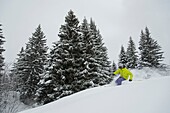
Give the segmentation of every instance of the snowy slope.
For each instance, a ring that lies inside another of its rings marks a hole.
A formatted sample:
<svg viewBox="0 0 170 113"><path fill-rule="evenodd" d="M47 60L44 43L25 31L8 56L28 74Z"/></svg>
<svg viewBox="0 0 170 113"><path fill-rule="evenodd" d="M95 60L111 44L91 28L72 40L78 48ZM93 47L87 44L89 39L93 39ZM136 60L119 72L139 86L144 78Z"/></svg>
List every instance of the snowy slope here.
<svg viewBox="0 0 170 113"><path fill-rule="evenodd" d="M150 79L146 79L141 81L142 78L136 77L136 81L134 81L130 83L125 82L123 85L119 86L115 86L112 84L106 86L98 87L86 90L72 95L46 105L32 109L21 112L22 113L170 113L170 87L169 89L170 83L170 76L159 77L159 74L150 73L152 74L156 76L157 77L151 77ZM144 73L144 77L150 75L143 72L140 73Z"/></svg>

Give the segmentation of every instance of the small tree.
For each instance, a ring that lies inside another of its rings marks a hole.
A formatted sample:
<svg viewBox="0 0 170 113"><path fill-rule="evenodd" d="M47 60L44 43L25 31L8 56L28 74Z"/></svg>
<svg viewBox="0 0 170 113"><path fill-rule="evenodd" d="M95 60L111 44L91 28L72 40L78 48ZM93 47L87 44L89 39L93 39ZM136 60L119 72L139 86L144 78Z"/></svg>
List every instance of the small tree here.
<svg viewBox="0 0 170 113"><path fill-rule="evenodd" d="M127 50L126 54L127 56L127 68L129 68L133 69L137 67L138 62L138 58L136 49L135 44L131 37L130 36Z"/></svg>
<svg viewBox="0 0 170 113"><path fill-rule="evenodd" d="M119 56L119 63L121 63L125 65L126 67L127 61L127 56L123 45L122 44Z"/></svg>
<svg viewBox="0 0 170 113"><path fill-rule="evenodd" d="M112 72L111 70L112 73L110 74L115 75L113 74L117 69L117 67L115 62L113 60L112 65Z"/></svg>

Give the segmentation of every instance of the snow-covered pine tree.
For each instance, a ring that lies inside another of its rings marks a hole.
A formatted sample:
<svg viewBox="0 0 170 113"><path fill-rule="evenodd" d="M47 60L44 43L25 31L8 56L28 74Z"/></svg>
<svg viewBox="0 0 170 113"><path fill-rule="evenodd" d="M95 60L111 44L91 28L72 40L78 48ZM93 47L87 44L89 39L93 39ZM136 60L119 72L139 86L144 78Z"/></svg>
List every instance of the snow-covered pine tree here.
<svg viewBox="0 0 170 113"><path fill-rule="evenodd" d="M3 66L4 68L4 58L2 53L6 50L3 48L3 45L5 41L4 39L6 38L3 36L2 27L1 29L2 25L1 23L0 26L0 77L4 75L2 74L4 69Z"/></svg>
<svg viewBox="0 0 170 113"><path fill-rule="evenodd" d="M157 68L161 66L161 63L160 63L163 59L164 58L163 55L164 52L161 51L161 49L160 45L158 45L157 41L155 41L152 37L151 39L150 33L148 28L146 26L145 31L145 32L144 34L142 30L139 43L140 56L140 60L139 58L140 67L155 67Z"/></svg>
<svg viewBox="0 0 170 113"><path fill-rule="evenodd" d="M110 83L111 81L110 75L111 71L111 64L110 66L111 62L108 59L107 49L104 43L103 44L103 40L99 30L98 31L94 21L91 18L90 23L90 29L92 32L92 36L91 40L93 47L91 48L94 52L94 55L92 59L93 62L93 58L95 62L93 63L94 67L92 66L90 67L98 69L97 70L95 73L95 69L93 73L98 75L92 79L96 82L93 82L97 85L102 85Z"/></svg>
<svg viewBox="0 0 170 113"><path fill-rule="evenodd" d="M75 87L74 87L79 76L79 68L81 68L82 63L81 65L82 60L81 53L82 51L80 45L81 47L81 40L79 30L79 21L74 14L75 13L71 10L70 10L65 18L65 24L61 26L60 30L58 35L60 39L58 42L54 43L49 56L49 61L48 72L45 76L41 81L40 83L42 87L38 90L38 99L39 103L44 104L45 104L58 99L65 96L72 94L80 90Z"/></svg>
<svg viewBox="0 0 170 113"><path fill-rule="evenodd" d="M117 63L121 63L125 65L126 67L127 63L127 56L123 45L122 44L119 56L119 62Z"/></svg>
<svg viewBox="0 0 170 113"><path fill-rule="evenodd" d="M21 51L17 60L17 61L14 66L14 71L19 80L18 87L19 90L21 94L20 98L22 102L23 102L26 104L33 104L36 92L36 91L38 88L37 84L39 81L41 76L44 72L45 70L44 68L46 64L47 56L47 51L48 47L46 45L46 40L43 31L41 30L41 26L39 25L36 30L32 35L32 37L31 37L26 45L26 48L23 52L23 48Z"/></svg>
<svg viewBox="0 0 170 113"><path fill-rule="evenodd" d="M148 45L150 41L148 40L151 40L150 37L146 37L145 32L144 34L143 29L141 32L139 44L139 48L140 54L139 52L140 56L139 61L139 66L142 67L147 67L145 66L150 67L151 67L151 63L150 65L148 61L148 56L146 55L149 55L149 46L151 45Z"/></svg>
<svg viewBox="0 0 170 113"><path fill-rule="evenodd" d="M4 58L2 53L6 50L3 48L3 45L5 41L4 42L5 37L3 36L2 27L1 29L2 24L0 24L0 106L1 106L3 97L2 95L3 91L3 85L1 79L2 75L3 77L4 65ZM2 112L2 108L0 107L0 112Z"/></svg>
<svg viewBox="0 0 170 113"><path fill-rule="evenodd" d="M112 75L113 73L114 72L118 69L117 68L115 61L113 61L112 64Z"/></svg>
<svg viewBox="0 0 170 113"><path fill-rule="evenodd" d="M74 93L80 91L80 89L76 87L77 82L79 77L79 69L81 68L82 62L82 50L81 48L82 40L80 36L79 27L79 21L78 19L72 10L70 10L65 18L65 25L62 25L60 29L60 31L58 35L60 37L60 41L58 41L58 47L59 49L55 52L57 52L59 57L56 57L57 61L58 59L57 63L60 64L55 67L57 72L50 72L50 74L54 75L58 78L57 81L56 96L58 98L60 98Z"/></svg>
<svg viewBox="0 0 170 113"><path fill-rule="evenodd" d="M20 88L22 87L22 83L24 78L27 79L24 75L25 75L26 71L24 74L24 70L27 65L26 66L25 56L25 52L23 47L22 46L20 53L18 54L18 58L16 58L16 61L13 66L11 71L14 76L17 76L14 78L18 78L16 79L17 85L18 90L22 90Z"/></svg>
<svg viewBox="0 0 170 113"><path fill-rule="evenodd" d="M110 63L108 60L107 54L107 50L103 43L102 42L102 38L100 34L99 30L97 30L94 21L93 22L91 18L90 25L87 21L85 17L82 24L80 28L82 41L82 48L83 52L82 56L83 60L83 66L80 70L80 75L81 75L77 85L78 86L80 87L80 90L85 89L92 87L93 87L106 84L110 82Z"/></svg>
<svg viewBox="0 0 170 113"><path fill-rule="evenodd" d="M53 101L58 99L59 94L61 94L61 92L57 92L56 89L59 88L59 84L60 84L64 85L64 81L63 81L64 77L62 76L63 78L59 77L58 74L58 73L62 73L64 71L60 68L59 70L59 67L61 64L62 63L61 58L62 58L61 56L62 52L61 49L60 42L55 42L57 43L53 43L53 47L52 47L49 55L48 56L48 64L46 68L46 73L44 73L44 76L43 76L38 84L39 87L36 93L36 99L35 99L38 105L39 104L46 104ZM60 91L62 88L63 87L60 87Z"/></svg>
<svg viewBox="0 0 170 113"><path fill-rule="evenodd" d="M114 60L113 61L111 67L111 74L112 80L115 76L114 72L117 70L117 66Z"/></svg>
<svg viewBox="0 0 170 113"><path fill-rule="evenodd" d="M42 87L39 89L37 95L41 98L37 98L40 104L45 104L60 98L91 87L102 85L108 83L110 79L111 80L109 76L110 72L110 62L108 61L107 54L105 54L107 49L103 45L100 33L96 29L96 27L94 23L89 26L86 19L84 19L82 24L83 25L79 26L79 22L75 15L74 15L73 11L70 10L65 18L65 24L61 26L59 34L60 39L58 42L54 43L49 56L49 61L48 72L45 76L41 81L40 83Z"/></svg>
<svg viewBox="0 0 170 113"><path fill-rule="evenodd" d="M164 59L163 54L165 52L162 52L162 48L158 43L158 42L154 40L153 43L152 48L154 48L151 53L155 56L153 57L152 58L152 64L151 62L153 68L154 67L159 68L163 66L164 68L164 64L161 63L163 60Z"/></svg>
<svg viewBox="0 0 170 113"><path fill-rule="evenodd" d="M82 61L84 62L81 62L81 68L79 68L79 78L77 82L76 83L76 88L77 88L80 90L78 91L86 89L90 87L94 87L94 82L93 84L92 78L95 76L91 76L93 71L91 68L91 63L95 61L94 60L92 61L93 56L94 58L94 51L92 49L93 45L92 40L92 32L90 30L89 23L88 23L86 18L84 18L82 23L80 27L81 37L82 42L81 43L81 49L82 51L81 56L83 60ZM95 69L94 67L93 69Z"/></svg>
<svg viewBox="0 0 170 113"><path fill-rule="evenodd" d="M127 68L135 69L137 67L138 63L138 58L136 49L134 41L133 42L132 37L129 38L128 47L126 52L127 58L127 66L126 64Z"/></svg>
<svg viewBox="0 0 170 113"><path fill-rule="evenodd" d="M28 78L28 73L27 75L28 71L28 68L27 70L28 66L28 62L26 58L26 54L24 48L25 47L22 47L19 53L20 54L17 54L18 57L16 58L16 62L14 63L11 71L13 76L15 76L16 80L17 90L20 91L20 100L26 104L30 103L29 102L29 100L27 103L27 99L28 101L29 99L23 97L22 94L25 92L22 92L25 87L25 90L28 86L26 88L26 82ZM25 80L25 84L24 82Z"/></svg>

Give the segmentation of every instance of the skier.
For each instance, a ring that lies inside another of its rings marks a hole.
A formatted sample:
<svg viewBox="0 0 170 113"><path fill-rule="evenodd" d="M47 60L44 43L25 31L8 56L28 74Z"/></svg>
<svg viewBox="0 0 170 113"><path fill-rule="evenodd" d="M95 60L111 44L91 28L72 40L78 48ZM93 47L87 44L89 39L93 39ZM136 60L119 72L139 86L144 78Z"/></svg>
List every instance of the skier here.
<svg viewBox="0 0 170 113"><path fill-rule="evenodd" d="M126 66L121 63L118 64L119 68L119 69L114 72L113 74L116 75L120 74L120 77L114 82L118 85L121 85L122 83L122 81L130 79L128 80L131 81L132 81L133 75L126 67L124 67Z"/></svg>

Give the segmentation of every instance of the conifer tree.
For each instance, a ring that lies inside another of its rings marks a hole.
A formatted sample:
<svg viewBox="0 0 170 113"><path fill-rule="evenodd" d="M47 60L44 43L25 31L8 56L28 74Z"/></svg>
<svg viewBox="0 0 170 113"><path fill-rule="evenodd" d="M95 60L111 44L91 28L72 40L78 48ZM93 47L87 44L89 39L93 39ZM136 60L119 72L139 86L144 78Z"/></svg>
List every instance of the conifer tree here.
<svg viewBox="0 0 170 113"><path fill-rule="evenodd" d="M65 18L65 24L61 26L60 31L58 35L60 39L60 40L53 44L53 47L50 52L49 58L49 62L48 71L44 78L43 78L39 84L41 85L41 86L37 92L38 97L37 98L38 103L45 104L63 97L74 93L88 88L97 86L102 85L108 83L110 79L111 80L109 76L110 72L109 68L110 69L109 61L106 61L107 57L108 56L103 53L107 50L103 45L100 33L99 32L96 28L95 24L91 24L91 28L86 19L84 19L82 24L83 25L79 26L79 22L75 15L74 15L73 11L70 10Z"/></svg>
<svg viewBox="0 0 170 113"><path fill-rule="evenodd" d="M145 31L145 32L144 34L142 30L141 35L141 37L139 42L140 58L140 67L156 67L156 68L161 66L161 63L160 63L163 59L164 58L163 55L163 51L162 53L160 45L158 45L157 41L155 41L152 37L151 39L150 33L148 28L146 26Z"/></svg>
<svg viewBox="0 0 170 113"><path fill-rule="evenodd" d="M112 75L117 69L117 67L115 62L113 60L112 65Z"/></svg>
<svg viewBox="0 0 170 113"><path fill-rule="evenodd" d="M6 50L3 48L3 45L5 41L4 39L6 38L3 36L2 27L1 29L2 25L1 23L0 25L0 77L3 76L2 71L4 70L3 66L4 68L4 58L2 53Z"/></svg>
<svg viewBox="0 0 170 113"><path fill-rule="evenodd" d="M24 76L26 72L24 74L24 70L26 66L25 56L25 52L23 47L22 46L20 53L18 54L18 58L17 58L15 63L14 64L12 70L11 70L14 75L16 76L17 80L17 89L18 87L19 91L22 86L22 84L20 84L24 81L22 81L24 77L25 77L26 80L26 77Z"/></svg>
<svg viewBox="0 0 170 113"><path fill-rule="evenodd" d="M119 63L121 63L126 66L127 64L127 56L123 45L122 44L119 56Z"/></svg>
<svg viewBox="0 0 170 113"><path fill-rule="evenodd" d="M127 66L126 64L127 68L129 68L133 69L137 67L138 62L138 58L136 49L135 44L131 37L130 36L127 50L126 54L127 56Z"/></svg>
<svg viewBox="0 0 170 113"><path fill-rule="evenodd" d="M140 56L139 61L139 66L141 67L145 67L145 66L149 67L147 66L151 67L150 63L149 65L148 62L149 64L148 60L148 56L147 56L149 53L149 47L148 43L150 39L150 37L146 37L145 33L143 31L142 29L139 43L139 48L140 54L139 52Z"/></svg>
<svg viewBox="0 0 170 113"><path fill-rule="evenodd" d="M102 38L100 34L99 29L98 31L94 22L91 18L90 24L88 23L86 19L84 19L82 24L80 28L82 29L80 30L82 34L81 36L83 40L83 54L82 56L84 60L83 66L83 71L81 71L81 75L82 77L81 81L82 85L82 89L86 89L90 87L93 87L106 84L110 82L111 78L110 77L110 72L111 66L110 68L110 63L108 60L107 53L107 49L102 41Z"/></svg>
<svg viewBox="0 0 170 113"><path fill-rule="evenodd" d="M2 94L3 92L4 87L3 86L1 79L2 76L5 76L3 75L4 67L4 58L2 53L6 50L3 48L3 45L5 41L4 42L5 36L4 38L3 34L1 26L2 26L0 23L0 105L3 103L1 103L3 98L4 98ZM0 107L0 112L2 112L2 110Z"/></svg>
<svg viewBox="0 0 170 113"><path fill-rule="evenodd" d="M94 87L94 84L92 78L95 76L92 76L93 71L95 70L97 71L94 65L93 64L95 61L91 59L94 57L94 50L91 48L93 48L92 35L92 31L90 31L90 28L89 23L88 23L86 18L84 18L82 23L80 27L81 37L82 41L82 45L81 50L82 48L82 53L81 55L83 59L82 65L80 71L80 77L82 78L80 78L78 83L77 86L82 86L78 88L81 90L86 89L90 87Z"/></svg>
<svg viewBox="0 0 170 113"><path fill-rule="evenodd" d="M92 40L94 44L93 43L93 48L91 49L93 49L95 54L94 57L94 59L98 62L95 62L99 65L97 65L98 71L97 70L98 74L98 76L99 77L95 78L99 80L99 83L97 84L102 85L107 84L111 81L110 76L111 64L110 66L111 62L108 59L107 49L104 43L103 44L103 40L99 30L98 31L94 21L91 18L90 23L90 30L92 31L92 35L93 39Z"/></svg>
<svg viewBox="0 0 170 113"><path fill-rule="evenodd" d="M75 13L71 10L70 10L65 18L65 24L61 26L60 30L58 35L60 39L59 41L53 44L53 47L50 52L49 59L48 73L44 76L46 77L41 80L41 83L40 83L42 87L38 90L38 95L37 99L39 103L44 104L55 100L68 95L72 94L78 90L74 87L75 82L76 82L79 71L78 68L80 67L81 63L81 59L80 55L82 51L80 49L79 45L81 45L81 43L79 43L81 40L79 36L80 35L78 31L79 29L79 21L74 14Z"/></svg>
<svg viewBox="0 0 170 113"><path fill-rule="evenodd" d="M32 37L31 37L26 45L26 49L25 50L21 49L21 51L17 60L17 61L14 66L14 70L15 74L18 78L19 82L18 84L18 88L21 94L20 98L22 102L23 102L26 104L32 104L35 97L36 91L38 88L37 84L39 81L41 76L44 72L45 70L44 68L46 64L47 56L47 51L46 40L43 31L41 30L41 26L39 25L36 30L32 35Z"/></svg>

